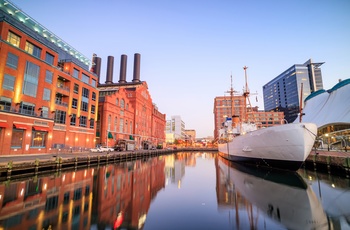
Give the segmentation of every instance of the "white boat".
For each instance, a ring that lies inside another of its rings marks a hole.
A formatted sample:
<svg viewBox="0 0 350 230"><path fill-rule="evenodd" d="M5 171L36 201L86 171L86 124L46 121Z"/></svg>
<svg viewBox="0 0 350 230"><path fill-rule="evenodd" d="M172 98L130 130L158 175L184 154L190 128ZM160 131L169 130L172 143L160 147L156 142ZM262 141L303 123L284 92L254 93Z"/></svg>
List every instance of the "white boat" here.
<svg viewBox="0 0 350 230"><path fill-rule="evenodd" d="M228 140L223 143L218 144L219 155L231 161L237 161L254 164L261 166L285 169L290 170L297 170L307 158L311 151L315 141L317 130L317 126L312 123L291 123L246 132L243 128L228 134ZM236 130L234 127L232 130Z"/></svg>
<svg viewBox="0 0 350 230"><path fill-rule="evenodd" d="M320 201L310 186L295 172L253 167L249 167L229 161L219 157L218 162L218 170L220 181L225 181L234 187L234 192L237 192L258 209L248 209L255 211L250 215L255 217L256 225L264 221L265 218L269 218L274 222L282 225L288 229L310 229L324 230L333 229L333 224L329 220ZM256 226L250 229L261 229ZM270 226L263 226L268 229Z"/></svg>
<svg viewBox="0 0 350 230"><path fill-rule="evenodd" d="M218 149L221 156L229 160L256 164L260 166L271 167L297 171L307 158L311 151L315 141L317 133L317 126L313 123L299 123L283 124L265 128L258 129L254 123L241 122L248 119L235 116L227 117L219 134ZM250 107L248 84L246 75L246 88L243 94L246 101L245 109L247 109L247 100ZM233 101L233 89L231 84L231 90L229 91L231 95L231 101ZM243 68L246 72L247 67Z"/></svg>

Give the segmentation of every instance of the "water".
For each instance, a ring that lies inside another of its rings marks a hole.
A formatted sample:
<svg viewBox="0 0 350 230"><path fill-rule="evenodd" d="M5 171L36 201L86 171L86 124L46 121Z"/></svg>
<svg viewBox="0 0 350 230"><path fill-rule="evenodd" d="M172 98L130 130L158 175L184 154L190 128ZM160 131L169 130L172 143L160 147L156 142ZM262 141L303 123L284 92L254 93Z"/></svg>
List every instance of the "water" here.
<svg viewBox="0 0 350 230"><path fill-rule="evenodd" d="M21 181L10 181L0 184L0 229L131 229L238 229L350 229L350 186L349 179L334 177L312 171L300 170L296 173L285 173L246 167L228 162L217 156L216 152L182 152L176 154L125 163L58 173L46 176L31 178Z"/></svg>

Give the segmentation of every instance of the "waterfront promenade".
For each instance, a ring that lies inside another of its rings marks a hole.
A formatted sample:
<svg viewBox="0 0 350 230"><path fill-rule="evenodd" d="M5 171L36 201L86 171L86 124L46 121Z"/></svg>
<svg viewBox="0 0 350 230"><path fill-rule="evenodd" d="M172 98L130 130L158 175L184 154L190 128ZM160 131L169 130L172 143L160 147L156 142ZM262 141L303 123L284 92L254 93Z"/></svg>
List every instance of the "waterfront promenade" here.
<svg viewBox="0 0 350 230"><path fill-rule="evenodd" d="M79 167L89 167L95 165L130 161L144 158L176 153L176 152L191 151L217 151L217 148L179 148L175 149L143 150L116 152L118 151L108 152L91 152L87 151L73 152L45 153L37 154L4 155L0 155L0 177L11 177L16 173L18 177L21 173L26 174L29 172L36 174L40 174L41 172L62 170L67 169L75 169ZM325 171L329 173L336 173L350 177L350 152L342 151L313 150L310 154L305 162L305 167L319 171Z"/></svg>

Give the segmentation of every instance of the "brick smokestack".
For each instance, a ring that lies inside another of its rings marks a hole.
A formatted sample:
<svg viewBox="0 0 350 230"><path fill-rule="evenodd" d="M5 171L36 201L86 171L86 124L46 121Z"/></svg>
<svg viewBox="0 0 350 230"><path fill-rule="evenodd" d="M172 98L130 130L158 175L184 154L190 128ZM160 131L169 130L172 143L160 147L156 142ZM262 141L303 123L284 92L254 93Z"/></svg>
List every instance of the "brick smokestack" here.
<svg viewBox="0 0 350 230"><path fill-rule="evenodd" d="M106 82L104 83L109 84L113 83L113 75L114 61L114 57L112 56L108 56L107 65L106 81Z"/></svg>
<svg viewBox="0 0 350 230"><path fill-rule="evenodd" d="M121 54L120 70L120 74L119 83L126 83L126 78L127 62L127 55L123 54L122 56Z"/></svg>
<svg viewBox="0 0 350 230"><path fill-rule="evenodd" d="M133 78L132 82L140 82L140 55L139 53L135 53L134 56L134 69Z"/></svg>

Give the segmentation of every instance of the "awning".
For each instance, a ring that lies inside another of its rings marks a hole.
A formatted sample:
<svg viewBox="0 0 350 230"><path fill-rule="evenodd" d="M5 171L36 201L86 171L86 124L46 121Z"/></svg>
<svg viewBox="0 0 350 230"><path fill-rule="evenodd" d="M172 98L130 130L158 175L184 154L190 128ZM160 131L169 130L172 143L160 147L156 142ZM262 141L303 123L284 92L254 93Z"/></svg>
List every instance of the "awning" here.
<svg viewBox="0 0 350 230"><path fill-rule="evenodd" d="M8 127L8 123L6 122L0 122L0 128L7 128Z"/></svg>
<svg viewBox="0 0 350 230"><path fill-rule="evenodd" d="M16 129L24 129L25 130L29 128L29 126L24 124L13 124Z"/></svg>
<svg viewBox="0 0 350 230"><path fill-rule="evenodd" d="M108 139L113 139L114 138L111 132L108 132Z"/></svg>
<svg viewBox="0 0 350 230"><path fill-rule="evenodd" d="M33 129L37 131L43 131L48 132L49 131L49 127L37 126L33 126Z"/></svg>

